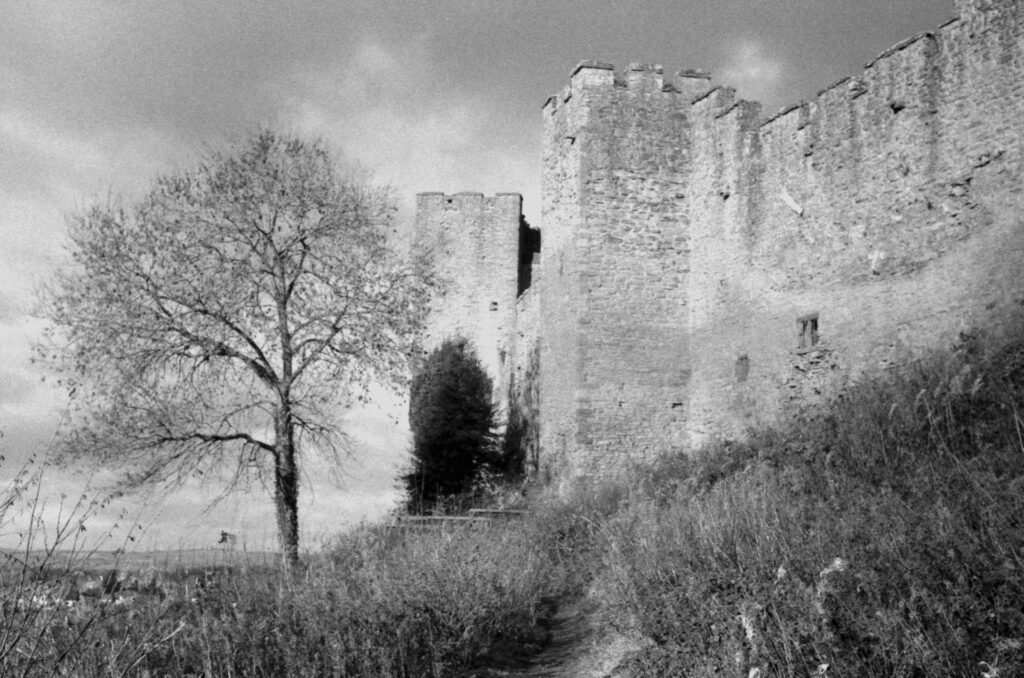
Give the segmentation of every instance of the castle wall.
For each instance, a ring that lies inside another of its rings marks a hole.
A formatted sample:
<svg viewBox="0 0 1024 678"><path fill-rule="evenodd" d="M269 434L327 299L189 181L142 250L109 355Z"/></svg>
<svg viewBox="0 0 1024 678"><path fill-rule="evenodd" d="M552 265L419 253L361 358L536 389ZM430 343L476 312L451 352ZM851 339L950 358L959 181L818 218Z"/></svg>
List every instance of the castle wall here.
<svg viewBox="0 0 1024 678"><path fill-rule="evenodd" d="M602 474L621 467L626 459L640 460L664 448L665 440L680 439L687 428L683 409L690 370L686 332L680 331L684 308L688 260L684 171L689 162L689 132L678 91L665 87L660 67L634 64L620 77L603 64L583 63L573 75L569 92L546 106L546 150L543 186L550 199L544 204L545 282L542 358L543 371L542 448L571 449L567 471ZM558 401L557 412L549 412L552 401Z"/></svg>
<svg viewBox="0 0 1024 678"><path fill-rule="evenodd" d="M534 476L541 468L540 441L540 414L541 410L540 391L541 368L540 363L540 301L534 287L524 291L516 302L517 316L516 328L513 337L508 390L509 406L506 435L512 439L507 441L513 449L518 449L523 456L524 470Z"/></svg>
<svg viewBox="0 0 1024 678"><path fill-rule="evenodd" d="M416 215L416 248L432 254L441 286L434 299L427 330L426 347L431 350L446 339L461 337L469 340L482 364L494 382L495 401L501 414L506 414L513 336L516 326L516 302L519 273L519 244L522 200L520 194L499 194L490 198L476 192L447 195L440 193L424 193L417 196Z"/></svg>
<svg viewBox="0 0 1024 678"><path fill-rule="evenodd" d="M706 75L684 72L667 84L659 67L633 65L620 74L607 64L584 62L573 73L568 87L544 104L542 262L533 264L532 287L521 295L524 255L518 196L421 194L418 201L418 232L435 247L440 273L452 283L436 303L431 336L462 334L472 339L495 381L498 398L539 456L541 476L608 475L659 453L717 436L742 434L746 427L827 398L850 379L933 346L947 344L970 327L994 327L1024 302L1024 13L1017 0L956 0L961 16L934 31L898 44L868 64L863 73L823 89L814 99L763 121L758 104L736 100L731 88L711 89Z"/></svg>
<svg viewBox="0 0 1024 678"><path fill-rule="evenodd" d="M739 106L722 115L695 104L691 229L693 238L690 331L694 362L700 366L691 383L689 410L691 442L719 433L738 434L745 426L828 396L843 380L865 369L883 367L924 347L950 343L962 329L991 325L1024 301L1024 228L1021 196L1024 82L1024 11L1016 2L985 3L985 11L963 2L966 15L936 31L898 45L869 64L863 74L825 89L816 99L760 125ZM798 350L799 318L817 313L821 343L812 350Z"/></svg>
<svg viewBox="0 0 1024 678"><path fill-rule="evenodd" d="M587 97L586 87L575 77L578 84L575 90L569 85L546 103L544 109L542 216L543 254L536 288L540 298L540 324L542 328L539 344L541 410L542 414L539 424L541 477L547 478L551 470L564 467L575 448L578 381L580 375L581 309L578 303L581 285L576 247L577 224L581 214L581 147L579 134L589 112L586 106L570 104L575 96L577 104Z"/></svg>

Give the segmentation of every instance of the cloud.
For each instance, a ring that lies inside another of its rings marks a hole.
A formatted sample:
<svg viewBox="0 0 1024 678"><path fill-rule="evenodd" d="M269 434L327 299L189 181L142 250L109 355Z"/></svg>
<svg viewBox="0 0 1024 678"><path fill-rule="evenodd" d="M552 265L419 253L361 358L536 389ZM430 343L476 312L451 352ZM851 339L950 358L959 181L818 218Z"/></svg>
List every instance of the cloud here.
<svg viewBox="0 0 1024 678"><path fill-rule="evenodd" d="M782 62L768 55L760 42L747 40L739 43L733 50L729 60L720 72L719 81L728 86L735 87L741 97L756 101L773 100L784 73Z"/></svg>
<svg viewBox="0 0 1024 678"><path fill-rule="evenodd" d="M15 302L6 294L0 291L0 325L13 323L16 319L20 317L20 313L16 309Z"/></svg>
<svg viewBox="0 0 1024 678"><path fill-rule="evenodd" d="M479 191L488 193L526 190L538 181L539 167L529 155L529 145L507 143L497 132L501 127L499 108L485 93L436 88L437 69L424 41L411 40L402 45L391 45L375 37L365 37L333 71L293 74L294 78L301 83L286 100L282 115L285 121L306 133L321 135L396 188L408 217L414 193L424 191Z"/></svg>
<svg viewBox="0 0 1024 678"><path fill-rule="evenodd" d="M5 426L15 422L30 428L48 421L64 394L57 389L43 386L38 368L31 364L33 342L41 338L43 325L41 321L16 316L13 322L0 323L0 346L4 347L0 366L0 416L3 420L0 424Z"/></svg>
<svg viewBox="0 0 1024 678"><path fill-rule="evenodd" d="M95 145L75 134L46 125L36 117L16 108L10 108L0 111L0 136L6 137L6 143L22 144L32 151L54 161L62 163L71 163L84 169L92 169L101 166L105 156Z"/></svg>
<svg viewBox="0 0 1024 678"><path fill-rule="evenodd" d="M8 403L17 403L24 402L32 391L34 391L36 381L16 371L9 370L5 368L0 368L0 410Z"/></svg>

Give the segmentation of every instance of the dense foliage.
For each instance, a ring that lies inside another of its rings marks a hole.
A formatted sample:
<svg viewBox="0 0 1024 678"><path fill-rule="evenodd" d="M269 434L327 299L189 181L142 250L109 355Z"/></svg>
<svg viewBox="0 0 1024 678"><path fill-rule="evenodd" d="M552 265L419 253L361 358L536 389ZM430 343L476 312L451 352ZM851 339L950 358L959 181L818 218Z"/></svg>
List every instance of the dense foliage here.
<svg viewBox="0 0 1024 678"><path fill-rule="evenodd" d="M472 493L476 481L493 467L498 458L495 431L495 414L492 402L492 381L469 346L462 340L448 340L429 354L413 378L410 401L410 426L413 434L412 469L403 476L407 499L407 510L412 513L430 513Z"/></svg>

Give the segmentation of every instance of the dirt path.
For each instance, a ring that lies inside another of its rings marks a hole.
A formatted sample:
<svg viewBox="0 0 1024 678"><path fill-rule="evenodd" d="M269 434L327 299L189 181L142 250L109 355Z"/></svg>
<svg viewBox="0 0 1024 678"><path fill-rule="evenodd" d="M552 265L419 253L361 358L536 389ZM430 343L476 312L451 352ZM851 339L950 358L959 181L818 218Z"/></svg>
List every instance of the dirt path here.
<svg viewBox="0 0 1024 678"><path fill-rule="evenodd" d="M467 678L618 678L624 674L616 673L616 668L626 654L636 648L636 644L623 636L607 632L599 628L596 616L596 605L588 598L567 602L549 601L552 613L546 623L546 639L540 640L541 645L510 647L502 648L489 659L487 667L475 669Z"/></svg>

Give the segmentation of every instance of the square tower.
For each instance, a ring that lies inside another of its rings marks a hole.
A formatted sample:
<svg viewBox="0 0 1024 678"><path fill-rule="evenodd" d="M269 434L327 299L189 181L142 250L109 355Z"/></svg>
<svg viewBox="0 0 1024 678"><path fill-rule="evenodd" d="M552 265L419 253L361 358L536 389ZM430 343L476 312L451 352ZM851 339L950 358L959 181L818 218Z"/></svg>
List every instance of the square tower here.
<svg viewBox="0 0 1024 678"><path fill-rule="evenodd" d="M541 446L543 458L556 472L569 475L606 475L653 456L685 437L687 390L691 369L686 331L686 286L689 263L687 185L690 147L688 113L690 101L707 87L707 74L681 73L682 87L664 83L661 66L633 64L619 75L610 64L584 62L573 71L570 84L544 106L543 227L545 252L541 286Z"/></svg>
<svg viewBox="0 0 1024 678"><path fill-rule="evenodd" d="M430 254L440 285L433 299L427 330L426 349L434 349L447 339L462 338L469 341L494 384L494 402L502 419L507 415L510 365L516 322L516 300L523 275L520 249L522 221L522 199L519 194L505 193L486 198L482 193L422 193L417 195L414 243L417 250Z"/></svg>

